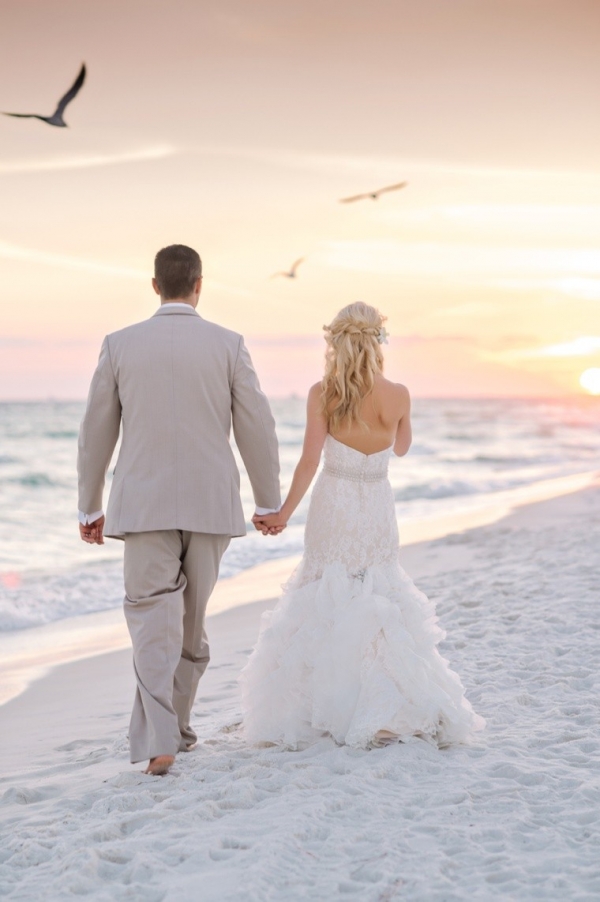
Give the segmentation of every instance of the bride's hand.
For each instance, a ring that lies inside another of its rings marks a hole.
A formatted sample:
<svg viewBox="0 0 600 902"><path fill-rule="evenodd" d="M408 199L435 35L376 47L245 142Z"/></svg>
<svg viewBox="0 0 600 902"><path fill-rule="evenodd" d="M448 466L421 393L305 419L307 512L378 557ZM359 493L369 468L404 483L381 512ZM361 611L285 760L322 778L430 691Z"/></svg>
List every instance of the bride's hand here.
<svg viewBox="0 0 600 902"><path fill-rule="evenodd" d="M95 521L89 524L79 524L80 537L85 542L89 544L104 544L103 530L105 522L105 517L103 515Z"/></svg>
<svg viewBox="0 0 600 902"><path fill-rule="evenodd" d="M253 524L257 530L262 532L263 535L278 535L287 527L287 521L280 512L264 515L255 514L252 519Z"/></svg>

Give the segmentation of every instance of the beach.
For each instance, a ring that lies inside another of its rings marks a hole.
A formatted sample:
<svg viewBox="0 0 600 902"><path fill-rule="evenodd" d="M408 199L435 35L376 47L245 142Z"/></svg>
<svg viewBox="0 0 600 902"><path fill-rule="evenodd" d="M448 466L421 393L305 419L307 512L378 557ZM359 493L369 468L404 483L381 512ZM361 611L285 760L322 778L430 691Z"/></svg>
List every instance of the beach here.
<svg viewBox="0 0 600 902"><path fill-rule="evenodd" d="M91 3L8 0L4 3L0 237L3 305L0 329L0 902L444 902L600 902L600 193L598 100L600 1L361 2ZM195 676L207 659L206 627L211 659L194 698ZM181 737L199 739L168 765ZM251 658L265 623L272 627Z"/></svg>
<svg viewBox="0 0 600 902"><path fill-rule="evenodd" d="M238 674L257 636L261 612L275 604L273 585L285 576L286 562L270 563L280 569L249 579L249 604L234 596L207 620L213 659L200 687L193 715L200 741L193 752L180 755L167 778L149 777L128 762L126 731L134 686L129 649L122 648L116 611L103 612L111 652L94 651L64 665L48 662L44 674L0 708L4 773L0 781L0 819L4 839L0 853L0 896L15 900L71 898L169 900L277 900L353 898L368 900L587 899L599 897L600 778L597 551L600 537L600 482L586 488L520 507L496 521L402 548L403 567L435 602L447 636L440 649L460 675L474 708L487 719L487 728L472 745L439 751L421 740L369 751L340 748L327 738L299 753L248 747L239 726Z"/></svg>

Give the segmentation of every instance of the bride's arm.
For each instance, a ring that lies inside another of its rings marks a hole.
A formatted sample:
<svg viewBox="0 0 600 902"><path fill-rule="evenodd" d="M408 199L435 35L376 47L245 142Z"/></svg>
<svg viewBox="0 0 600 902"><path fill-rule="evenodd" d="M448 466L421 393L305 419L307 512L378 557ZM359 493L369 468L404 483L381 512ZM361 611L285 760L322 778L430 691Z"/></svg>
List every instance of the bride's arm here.
<svg viewBox="0 0 600 902"><path fill-rule="evenodd" d="M410 416L411 407L410 396L407 388L401 384L396 387L400 389L401 415L398 425L394 445L394 453L398 456L404 456L408 451L411 445L412 439L412 432Z"/></svg>
<svg viewBox="0 0 600 902"><path fill-rule="evenodd" d="M269 528L284 527L306 493L316 473L327 433L327 422L320 409L320 402L321 384L317 383L310 388L307 404L307 420L302 453L299 461L295 469L291 485L287 497L278 513L254 518Z"/></svg>

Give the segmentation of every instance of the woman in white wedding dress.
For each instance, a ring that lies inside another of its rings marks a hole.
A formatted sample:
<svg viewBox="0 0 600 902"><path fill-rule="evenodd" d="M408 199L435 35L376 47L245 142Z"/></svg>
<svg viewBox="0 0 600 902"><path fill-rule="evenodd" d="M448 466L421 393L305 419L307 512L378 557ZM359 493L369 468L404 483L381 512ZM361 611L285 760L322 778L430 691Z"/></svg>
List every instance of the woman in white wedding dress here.
<svg viewBox="0 0 600 902"><path fill-rule="evenodd" d="M436 622L434 606L400 567L398 534L392 490L387 475L389 456L406 454L411 444L410 401L407 388L384 379L381 344L386 335L381 314L369 305L358 303L345 307L325 329L327 345L325 376L309 393L304 447L287 497L279 513L255 518L257 527L272 534L282 530L309 487L324 451L324 464L313 490L306 524L304 556L274 610L264 614L258 642L241 676L243 720L246 737L251 743L271 743L295 750L327 734L339 744L367 748L420 737L441 747L464 742L485 724L466 701L461 681L435 647L445 635Z"/></svg>

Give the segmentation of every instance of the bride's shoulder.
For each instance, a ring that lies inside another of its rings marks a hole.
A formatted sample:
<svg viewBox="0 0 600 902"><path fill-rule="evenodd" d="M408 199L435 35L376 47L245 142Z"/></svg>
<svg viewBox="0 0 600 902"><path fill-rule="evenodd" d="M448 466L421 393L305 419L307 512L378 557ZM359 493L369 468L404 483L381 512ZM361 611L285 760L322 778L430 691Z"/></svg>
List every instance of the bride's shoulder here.
<svg viewBox="0 0 600 902"><path fill-rule="evenodd" d="M309 402L311 401L320 400L322 388L322 384L320 381L311 385L311 386L308 392L308 396Z"/></svg>
<svg viewBox="0 0 600 902"><path fill-rule="evenodd" d="M380 375L378 382L380 390L395 398L410 401L410 394L408 389L405 385L391 381Z"/></svg>
<svg viewBox="0 0 600 902"><path fill-rule="evenodd" d="M307 414L309 418L321 416L321 407L322 387L320 382L319 382L312 385L308 391L307 404Z"/></svg>
<svg viewBox="0 0 600 902"><path fill-rule="evenodd" d="M410 414L411 401L408 389L405 385L391 381L386 379L382 379L379 384L378 401L376 402L382 414L386 417L397 418L401 419Z"/></svg>

